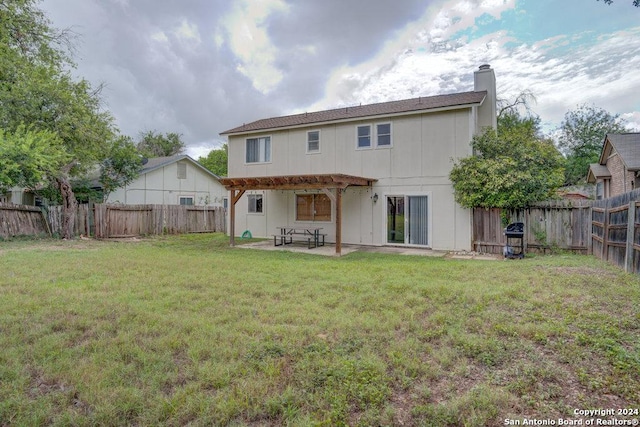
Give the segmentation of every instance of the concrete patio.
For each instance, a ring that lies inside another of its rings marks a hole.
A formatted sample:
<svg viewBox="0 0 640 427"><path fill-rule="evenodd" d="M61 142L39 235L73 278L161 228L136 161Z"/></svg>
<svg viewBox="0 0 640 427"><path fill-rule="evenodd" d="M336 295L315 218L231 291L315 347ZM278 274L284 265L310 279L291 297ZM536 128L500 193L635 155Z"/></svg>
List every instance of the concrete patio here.
<svg viewBox="0 0 640 427"><path fill-rule="evenodd" d="M342 244L342 256L355 252L365 252L419 256L442 257L449 257L455 259L471 259L494 260L501 258L491 255L485 255L473 253L451 253L443 251L436 251L428 249L390 246L374 246L350 245ZM241 240L237 240L237 247L252 249L274 251L285 251L328 256L336 256L334 244L328 244L315 248L310 249L304 244L291 244L283 246L274 246L273 241L269 240L247 243L243 244Z"/></svg>

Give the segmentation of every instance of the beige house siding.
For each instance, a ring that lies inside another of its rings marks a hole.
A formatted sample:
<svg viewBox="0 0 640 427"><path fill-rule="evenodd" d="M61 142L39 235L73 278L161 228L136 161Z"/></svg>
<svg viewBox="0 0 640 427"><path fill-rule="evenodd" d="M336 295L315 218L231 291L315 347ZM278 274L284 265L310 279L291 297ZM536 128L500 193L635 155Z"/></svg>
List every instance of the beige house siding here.
<svg viewBox="0 0 640 427"><path fill-rule="evenodd" d="M430 213L430 248L449 250L469 250L471 245L471 215L469 210L461 208L455 203L452 185L447 177L455 159L471 155L470 140L476 125L471 107L447 112L427 113L384 120L353 122L251 135L271 137L271 163L245 164L246 135L229 136L229 176L266 176L340 173L378 179L371 188L349 187L343 196L343 242L349 244L386 245L386 195L425 195L429 197ZM276 227L286 225L312 225L322 227L330 242L335 234L335 218L330 222L297 222L295 218L295 191L248 191L236 204L236 231L239 236L247 229L255 236L267 237L276 232ZM386 148L356 149L356 129L359 124L392 123L392 147ZM320 153L306 154L307 130L320 130ZM248 213L248 194L263 194L263 213ZM378 202L373 202L373 194L378 194Z"/></svg>
<svg viewBox="0 0 640 427"><path fill-rule="evenodd" d="M408 109L372 115L350 116L337 114L337 110L259 120L228 131L228 176L245 178L289 175L342 174L375 179L370 187L349 187L344 191L342 201L342 242L346 244L380 245L391 244L409 244L413 241L436 250L470 250L472 241L471 212L455 203L453 187L448 177L455 160L472 155L471 138L486 128L496 128L496 88L494 71L486 64L474 73L474 92L460 94L464 99L473 101L446 105L431 109L412 109L410 100L361 107L366 112L403 105ZM335 241L335 205L330 222L296 221L296 191L272 190L268 191L247 191L235 205L235 232L239 236L247 230L257 237L268 237L277 232L277 226L308 226L321 227L329 242ZM372 135L372 148L361 149L357 148L357 125L371 125L373 135L376 124L391 124L392 146L377 148ZM246 164L246 139L270 137L270 162ZM401 225L393 231L388 229L388 207L391 201L405 204L405 211L395 216ZM307 131L320 131L320 147L318 152L307 153ZM248 213L248 195L258 194L263 197L263 213ZM406 238L412 220L420 237L415 240ZM408 220L408 207L413 201L416 217ZM389 239L401 233L405 236L405 240ZM428 240L424 241L424 228L428 229ZM323 121L324 116L340 117Z"/></svg>
<svg viewBox="0 0 640 427"><path fill-rule="evenodd" d="M340 173L379 179L383 178L438 177L447 176L451 166L451 159L470 155L471 108L458 111L426 114L396 119L376 121L363 121L330 125L319 128L295 129L253 135L249 137L271 136L271 163L245 164L245 149L247 136L231 136L229 140L229 176L249 177L306 174L317 174ZM356 126L377 123L392 123L393 146L389 148L356 149ZM320 153L306 154L306 138L307 130L320 130Z"/></svg>
<svg viewBox="0 0 640 427"><path fill-rule="evenodd" d="M180 204L180 197L192 197L195 205L223 206L223 199L228 196L225 188L219 183L217 179L187 160L175 162L141 175L130 184L111 193L107 199L107 203L142 204L158 204L173 205ZM178 166L181 162L186 166L186 176L183 180L178 178Z"/></svg>

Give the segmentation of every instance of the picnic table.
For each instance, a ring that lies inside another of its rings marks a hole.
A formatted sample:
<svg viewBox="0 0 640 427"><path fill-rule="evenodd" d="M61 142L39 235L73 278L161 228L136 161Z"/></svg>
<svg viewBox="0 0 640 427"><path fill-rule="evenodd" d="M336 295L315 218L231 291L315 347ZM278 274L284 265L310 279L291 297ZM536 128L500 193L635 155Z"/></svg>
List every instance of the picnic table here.
<svg viewBox="0 0 640 427"><path fill-rule="evenodd" d="M279 233L274 234L274 246L281 246L291 244L295 241L302 241L307 243L309 249L315 248L319 246L324 246L326 234L321 234L322 227L290 226L282 226L280 227L276 227L279 231Z"/></svg>

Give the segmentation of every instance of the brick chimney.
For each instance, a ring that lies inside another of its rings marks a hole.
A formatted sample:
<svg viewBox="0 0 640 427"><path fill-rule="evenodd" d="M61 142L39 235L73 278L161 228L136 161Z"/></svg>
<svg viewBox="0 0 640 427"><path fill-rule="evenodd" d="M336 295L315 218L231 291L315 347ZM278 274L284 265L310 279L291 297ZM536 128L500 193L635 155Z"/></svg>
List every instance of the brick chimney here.
<svg viewBox="0 0 640 427"><path fill-rule="evenodd" d="M478 70L474 72L474 91L487 91L487 95L484 101L480 107L478 107L478 117L477 130L481 132L485 127L492 127L493 129L497 129L497 108L496 104L497 100L496 91L496 80L494 71L488 63L480 66Z"/></svg>

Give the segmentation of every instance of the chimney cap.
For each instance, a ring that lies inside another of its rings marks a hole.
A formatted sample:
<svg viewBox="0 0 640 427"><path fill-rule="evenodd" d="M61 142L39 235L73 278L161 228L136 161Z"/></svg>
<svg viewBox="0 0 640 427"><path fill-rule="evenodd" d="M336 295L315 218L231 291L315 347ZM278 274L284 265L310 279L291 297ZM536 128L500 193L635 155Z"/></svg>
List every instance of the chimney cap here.
<svg viewBox="0 0 640 427"><path fill-rule="evenodd" d="M484 64L479 66L479 70L487 70L491 69L491 68L490 64Z"/></svg>

